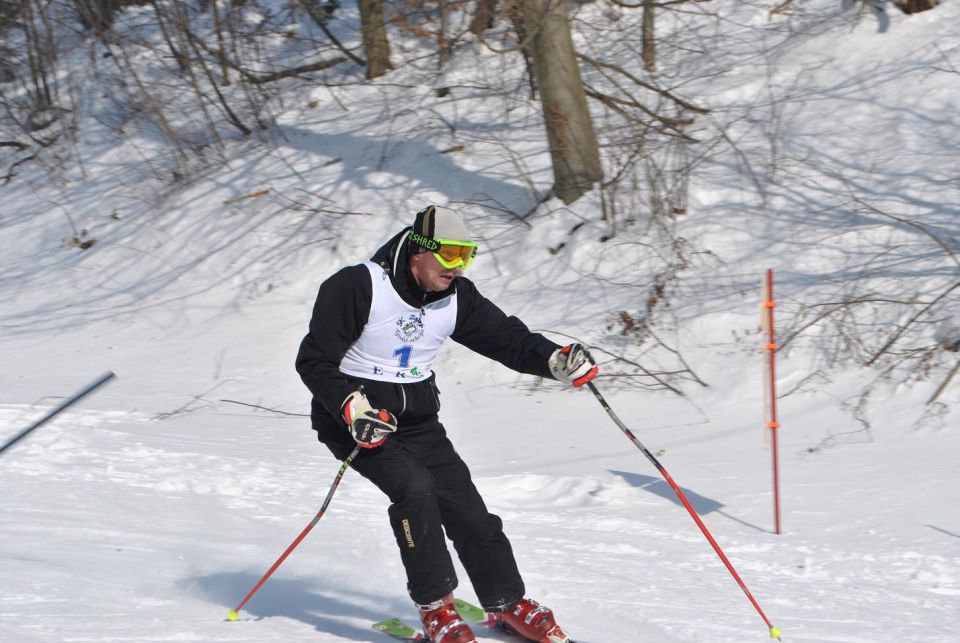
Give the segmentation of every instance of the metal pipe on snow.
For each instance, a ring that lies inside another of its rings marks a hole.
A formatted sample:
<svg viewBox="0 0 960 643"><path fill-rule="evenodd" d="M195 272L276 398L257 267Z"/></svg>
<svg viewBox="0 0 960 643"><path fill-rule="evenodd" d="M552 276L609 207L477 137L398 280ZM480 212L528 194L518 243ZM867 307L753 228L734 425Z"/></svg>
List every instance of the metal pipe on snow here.
<svg viewBox="0 0 960 643"><path fill-rule="evenodd" d="M117 376L112 372L108 372L91 384L73 396L61 403L42 418L23 430L5 443L0 449L0 455L16 443L75 403L88 395Z"/></svg>

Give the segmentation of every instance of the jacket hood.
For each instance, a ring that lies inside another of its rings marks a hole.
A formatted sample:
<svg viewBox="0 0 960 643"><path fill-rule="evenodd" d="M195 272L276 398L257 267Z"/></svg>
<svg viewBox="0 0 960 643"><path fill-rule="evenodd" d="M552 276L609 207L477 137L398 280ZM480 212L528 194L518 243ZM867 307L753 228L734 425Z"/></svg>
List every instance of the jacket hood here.
<svg viewBox="0 0 960 643"><path fill-rule="evenodd" d="M372 255L371 260L381 266L389 275L394 288L404 301L414 307L422 307L427 304L446 298L456 292L457 278L450 287L443 291L433 292L426 292L418 284L410 271L409 264L410 245L407 241L407 237L412 228L408 226L395 235L382 246Z"/></svg>

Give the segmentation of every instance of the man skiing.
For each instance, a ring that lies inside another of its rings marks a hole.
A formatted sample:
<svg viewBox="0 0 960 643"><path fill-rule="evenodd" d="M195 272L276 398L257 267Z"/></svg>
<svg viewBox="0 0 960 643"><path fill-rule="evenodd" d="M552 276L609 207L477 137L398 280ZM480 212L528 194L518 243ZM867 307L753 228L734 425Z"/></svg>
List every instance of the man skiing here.
<svg viewBox="0 0 960 643"><path fill-rule="evenodd" d="M454 449L438 416L440 401L432 364L447 337L516 371L557 380L579 386L594 378L599 370L587 351L579 344L560 347L503 312L479 293L475 285L462 275L478 252L458 212L432 204L416 214L414 224L395 235L366 262L339 270L320 286L308 333L303 340L296 361L297 371L313 395L311 419L320 441L341 461L359 444L362 448L351 466L383 491L392 501L388 513L408 579L408 592L418 606L425 635L433 643L474 643L475 636L456 611L452 593L458 583L444 535L451 540L482 605L501 625L528 640L546 643L564 643L570 640L556 623L552 611L525 596L525 588L500 518L489 512L472 481L469 470Z"/></svg>

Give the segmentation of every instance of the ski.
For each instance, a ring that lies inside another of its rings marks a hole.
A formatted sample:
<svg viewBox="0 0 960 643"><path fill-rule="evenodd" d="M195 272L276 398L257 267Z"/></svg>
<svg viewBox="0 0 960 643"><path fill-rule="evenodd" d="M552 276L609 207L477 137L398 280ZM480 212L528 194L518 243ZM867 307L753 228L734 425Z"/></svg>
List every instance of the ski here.
<svg viewBox="0 0 960 643"><path fill-rule="evenodd" d="M454 603L459 614L467 621L472 624L484 625L488 627L496 626L497 622L493 615L486 612L480 607L472 604L460 598L455 598Z"/></svg>
<svg viewBox="0 0 960 643"><path fill-rule="evenodd" d="M395 618L390 618L373 624L372 628L378 631L397 640L404 641L427 641L423 633L404 622Z"/></svg>

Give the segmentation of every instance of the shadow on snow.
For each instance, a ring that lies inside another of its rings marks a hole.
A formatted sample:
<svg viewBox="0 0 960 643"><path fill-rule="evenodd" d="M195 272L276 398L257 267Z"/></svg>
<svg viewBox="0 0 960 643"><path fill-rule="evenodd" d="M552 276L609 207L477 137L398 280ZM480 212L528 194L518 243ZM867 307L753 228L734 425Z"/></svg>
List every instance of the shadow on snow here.
<svg viewBox="0 0 960 643"><path fill-rule="evenodd" d="M277 617L290 618L314 627L317 631L352 640L369 642L376 637L372 629L351 624L350 620L366 620L371 624L380 620L413 611L409 603L358 593L342 587L333 588L319 580L270 578L240 611L240 621ZM211 602L223 606L225 627L234 626L226 620L226 611L233 608L260 579L259 573L243 572L225 572L184 579L180 585ZM370 604L378 604L380 608L372 609Z"/></svg>
<svg viewBox="0 0 960 643"><path fill-rule="evenodd" d="M607 470L611 473L620 477L632 486L644 490L668 500L679 507L683 507L682 503L677 495L665 480L651 476L616 470ZM740 519L723 511L724 504L716 500L701 495L687 488L681 487L682 492L694 509L701 517L711 513L716 513L742 525L763 532L772 533L772 530L768 530Z"/></svg>

